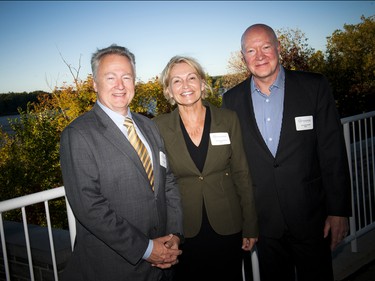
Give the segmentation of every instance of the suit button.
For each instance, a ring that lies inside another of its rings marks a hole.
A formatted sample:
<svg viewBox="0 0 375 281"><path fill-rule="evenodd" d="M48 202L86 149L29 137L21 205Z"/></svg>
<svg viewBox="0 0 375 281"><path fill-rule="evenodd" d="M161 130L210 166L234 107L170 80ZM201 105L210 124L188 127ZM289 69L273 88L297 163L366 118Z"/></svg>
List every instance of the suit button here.
<svg viewBox="0 0 375 281"><path fill-rule="evenodd" d="M279 166L280 165L276 163L272 166L275 168L278 168Z"/></svg>
<svg viewBox="0 0 375 281"><path fill-rule="evenodd" d="M203 180L204 178L201 176L199 176L199 180Z"/></svg>

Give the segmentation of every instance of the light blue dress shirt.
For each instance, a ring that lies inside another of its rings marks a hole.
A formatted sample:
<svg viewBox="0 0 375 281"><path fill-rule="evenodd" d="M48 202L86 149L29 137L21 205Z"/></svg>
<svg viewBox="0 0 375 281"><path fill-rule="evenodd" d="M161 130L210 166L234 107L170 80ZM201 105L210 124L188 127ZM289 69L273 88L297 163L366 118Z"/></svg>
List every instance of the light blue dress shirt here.
<svg viewBox="0 0 375 281"><path fill-rule="evenodd" d="M283 113L285 81L285 73L284 68L280 65L280 70L276 79L269 89L271 94L268 96L260 91L255 84L253 76L251 80L251 96L252 98L255 116L258 128L267 146L274 157L276 156L280 136Z"/></svg>
<svg viewBox="0 0 375 281"><path fill-rule="evenodd" d="M124 123L125 117L122 115L113 111L99 102L99 100L96 101L96 102L118 127L124 135L128 138L127 128L124 125ZM145 139L141 132L138 128L136 124L133 119L133 122L137 133L143 143L146 147L150 156L151 160L153 164L153 160L151 150L149 145ZM147 259L151 254L153 247L153 241L149 239L149 243L147 248L143 256L143 259ZM130 109L128 109L128 117L132 118Z"/></svg>

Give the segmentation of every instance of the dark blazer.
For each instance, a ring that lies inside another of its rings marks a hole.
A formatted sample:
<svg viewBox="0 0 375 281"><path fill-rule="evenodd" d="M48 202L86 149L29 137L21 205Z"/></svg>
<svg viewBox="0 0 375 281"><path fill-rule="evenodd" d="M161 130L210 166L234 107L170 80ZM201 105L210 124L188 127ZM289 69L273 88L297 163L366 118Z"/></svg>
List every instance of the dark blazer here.
<svg viewBox="0 0 375 281"><path fill-rule="evenodd" d="M214 230L221 235L227 235L237 233L243 230L243 237L258 237L258 231L251 180L245 154L244 153L239 122L235 112L224 109L220 109L207 103L204 104L210 107L211 115L211 122L210 133L227 132L231 143L227 145L213 145L210 141L203 171L200 172L191 158L186 146L180 125L179 113L178 108L171 113L154 118L164 139L168 157L173 172L176 177L181 195L184 215L184 237L191 238L198 234L202 221L202 208L204 200L209 221Z"/></svg>
<svg viewBox="0 0 375 281"><path fill-rule="evenodd" d="M125 280L159 280L162 271L142 259L150 239L177 232L182 233L182 211L179 193L174 177L169 168L161 160L160 155L165 153L164 144L155 124L147 118L133 112L132 117L151 147L154 167L155 191L153 192L144 169L135 151L127 139L111 119L99 106L95 105L92 110L74 120L63 132L61 138L61 165L66 193L76 219L77 233L74 251L67 267L63 273L63 280L101 281L108 280L114 281Z"/></svg>
<svg viewBox="0 0 375 281"><path fill-rule="evenodd" d="M245 149L253 180L256 204L259 222L260 234L268 237L280 238L286 228L296 237L303 239L307 237L322 236L326 215L343 216L351 216L350 185L348 164L341 124L328 82L324 76L317 74L285 70L285 90L284 107L280 139L275 158L271 153L265 143L257 126L251 96L250 77L225 93L223 97L223 106L236 111L240 119ZM295 117L312 116L314 127L310 130L297 130Z"/></svg>

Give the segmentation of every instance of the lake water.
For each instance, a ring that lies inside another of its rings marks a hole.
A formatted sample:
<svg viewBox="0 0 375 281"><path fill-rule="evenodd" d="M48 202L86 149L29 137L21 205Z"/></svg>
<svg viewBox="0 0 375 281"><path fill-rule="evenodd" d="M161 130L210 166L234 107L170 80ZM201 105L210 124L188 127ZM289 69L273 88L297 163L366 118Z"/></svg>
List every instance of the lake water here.
<svg viewBox="0 0 375 281"><path fill-rule="evenodd" d="M3 131L7 133L11 133L13 132L9 124L8 118L9 119L18 119L20 115L9 115L5 116L0 116L0 125Z"/></svg>

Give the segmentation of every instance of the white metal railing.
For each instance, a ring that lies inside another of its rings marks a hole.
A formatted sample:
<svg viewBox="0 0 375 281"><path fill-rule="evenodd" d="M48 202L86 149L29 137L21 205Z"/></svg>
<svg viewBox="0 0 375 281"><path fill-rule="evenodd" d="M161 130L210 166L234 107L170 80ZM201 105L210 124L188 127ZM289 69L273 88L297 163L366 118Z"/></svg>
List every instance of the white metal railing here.
<svg viewBox="0 0 375 281"><path fill-rule="evenodd" d="M51 252L54 277L56 281L58 280L58 275L56 262L54 242L53 243L52 229L48 201L59 198L65 197L67 210L68 222L72 250L73 248L76 231L75 220L73 213L65 196L65 190L63 186L39 192L0 202L0 231L3 255L5 272L7 281L10 281L10 275L4 230L3 219L2 215L4 212L16 209L21 209L22 213L22 218L26 243L26 247L28 259L30 276L30 280L35 281L34 277L33 264L31 252L30 241L28 230L26 211L26 206L28 206L39 203L44 202L45 208L48 232Z"/></svg>
<svg viewBox="0 0 375 281"><path fill-rule="evenodd" d="M349 165L351 182L352 204L352 209L353 213L349 220L350 226L350 235L344 240L351 243L352 252L357 252L357 238L375 228L375 142L373 117L375 116L375 111L357 115L341 119L345 139Z"/></svg>
<svg viewBox="0 0 375 281"><path fill-rule="evenodd" d="M357 238L375 228L375 142L373 118L375 115L375 111L341 119L344 133L350 171L352 198L353 215L350 219L350 234L344 241L344 243L351 243L352 251L357 253ZM44 202L45 206L49 237L53 262L53 268L55 280L58 281L57 271L48 204L49 200L65 197L66 202L71 243L73 249L74 242L76 231L74 216L65 196L65 191L63 186L56 188L0 202L0 229L6 276L6 280L10 281L10 276L7 255L2 213L8 211L21 208L23 221L31 280L34 281L33 265L32 263L25 207L34 204ZM256 249L251 252L251 257L253 272L253 281L260 281L257 253ZM244 277L244 264L242 271Z"/></svg>
<svg viewBox="0 0 375 281"><path fill-rule="evenodd" d="M0 202L0 230L6 278L7 281L11 281L10 276L7 253L2 213L8 211L21 208L24 228L30 275L30 279L34 281L33 263L32 260L30 242L28 231L27 222L26 211L25 207L28 206L39 203L44 202L45 206L46 215L52 260L54 276L55 281L58 281L58 276L52 231L49 212L48 201L59 198L65 197L67 209L68 220L71 243L72 251L73 248L76 231L75 219L73 213L66 197L65 196L65 191L63 186L60 187L28 195L23 196ZM260 281L259 266L256 248L255 248L250 252L251 258L253 278L254 281ZM245 276L244 263L242 263L242 272L243 280L245 280Z"/></svg>

